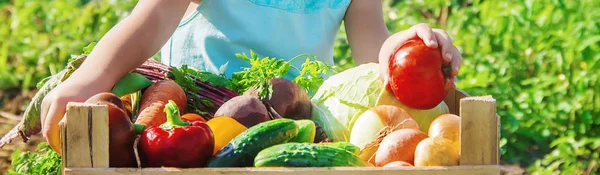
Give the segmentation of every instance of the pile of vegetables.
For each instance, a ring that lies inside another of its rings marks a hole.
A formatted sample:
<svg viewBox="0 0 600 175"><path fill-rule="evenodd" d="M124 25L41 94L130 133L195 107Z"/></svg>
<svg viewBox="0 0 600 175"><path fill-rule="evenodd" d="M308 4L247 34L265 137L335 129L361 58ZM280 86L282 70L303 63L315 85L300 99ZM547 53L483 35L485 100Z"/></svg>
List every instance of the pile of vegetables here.
<svg viewBox="0 0 600 175"><path fill-rule="evenodd" d="M241 59L250 62L251 66L233 74L231 79L221 75L205 72L186 66L175 68L150 60L122 78L110 92L99 93L85 102L108 106L110 137L110 167L180 167L184 168L201 167L321 167L344 166L441 166L458 165L459 147L460 117L448 114L448 108L442 100L448 91L445 79L448 75L437 50L422 49L422 41L412 41L400 48L394 56L390 60L391 92L385 88L379 76L379 65L374 63L362 65L324 79L332 73L331 67L309 55L301 55L287 61L270 57L260 58L251 51L249 57L244 54L236 55ZM66 70L48 80L34 99L25 115L26 119L16 129L23 138L39 132L39 122L30 122L39 119L39 101L44 95L67 77L85 57L74 60ZM306 57L306 62L299 68L291 65L291 60ZM414 62L423 57L434 61L413 65L403 63ZM290 81L284 78L291 71L297 71L298 76ZM58 138L47 138L51 145L58 145ZM414 79L415 75L423 75L421 79Z"/></svg>

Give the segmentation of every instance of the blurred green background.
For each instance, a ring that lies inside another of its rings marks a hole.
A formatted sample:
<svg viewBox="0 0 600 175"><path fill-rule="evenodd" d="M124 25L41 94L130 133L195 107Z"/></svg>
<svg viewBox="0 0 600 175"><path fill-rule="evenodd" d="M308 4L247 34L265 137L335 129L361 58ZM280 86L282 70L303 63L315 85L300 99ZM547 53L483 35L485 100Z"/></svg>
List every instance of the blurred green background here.
<svg viewBox="0 0 600 175"><path fill-rule="evenodd" d="M503 165L517 165L532 174L573 174L598 173L600 165L600 57L600 1L596 0L508 0L504 1L476 0L384 0L385 18L390 32L397 32L421 22L446 30L453 38L455 45L460 49L465 60L458 78L458 86L473 95L493 95L497 100L498 112L501 117L501 157ZM92 41L96 41L122 18L128 15L137 0L50 0L40 1L18 0L0 0L0 110L18 114L28 103L25 99L35 92L35 84L41 79L62 69L70 55L80 53L82 48ZM347 69L354 65L343 28L338 35L335 50L336 65Z"/></svg>

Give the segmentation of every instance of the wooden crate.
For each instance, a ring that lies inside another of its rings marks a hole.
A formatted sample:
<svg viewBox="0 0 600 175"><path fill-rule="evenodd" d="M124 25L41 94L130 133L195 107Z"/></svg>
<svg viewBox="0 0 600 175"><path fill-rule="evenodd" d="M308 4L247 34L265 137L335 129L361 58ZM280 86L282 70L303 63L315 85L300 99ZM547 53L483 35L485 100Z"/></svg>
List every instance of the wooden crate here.
<svg viewBox="0 0 600 175"><path fill-rule="evenodd" d="M299 175L392 175L400 174L407 175L442 175L485 174L496 175L500 174L499 159L499 118L496 114L496 107L495 100L490 96L472 97L458 89L449 93L445 100L451 113L461 115L461 149L460 166L432 167L385 168L377 167L344 167L322 168L192 168L188 169L170 168L109 168L109 147L108 114L106 106L77 103L69 103L66 116L61 123L61 134L63 158L63 166L64 174L71 175L164 175L189 175L193 174L212 175L226 174L231 175L244 175L259 174L276 175L280 174Z"/></svg>

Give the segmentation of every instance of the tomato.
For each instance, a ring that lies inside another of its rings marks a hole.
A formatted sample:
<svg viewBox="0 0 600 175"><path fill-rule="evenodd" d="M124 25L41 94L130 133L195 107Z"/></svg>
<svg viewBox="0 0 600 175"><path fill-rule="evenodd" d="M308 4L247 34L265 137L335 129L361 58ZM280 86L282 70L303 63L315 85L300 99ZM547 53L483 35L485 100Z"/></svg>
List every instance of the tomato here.
<svg viewBox="0 0 600 175"><path fill-rule="evenodd" d="M444 99L449 90L446 86L446 79L449 78L451 68L449 64L444 63L440 49L429 48L420 38L413 38L402 44L389 59L389 84L393 93L400 102L411 108L423 110L435 107Z"/></svg>

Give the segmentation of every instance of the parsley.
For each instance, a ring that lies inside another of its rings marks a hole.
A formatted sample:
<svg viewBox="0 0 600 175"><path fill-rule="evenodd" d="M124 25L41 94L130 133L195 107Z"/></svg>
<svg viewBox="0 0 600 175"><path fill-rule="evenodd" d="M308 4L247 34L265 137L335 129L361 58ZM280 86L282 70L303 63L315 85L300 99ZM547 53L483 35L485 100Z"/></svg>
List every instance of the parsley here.
<svg viewBox="0 0 600 175"><path fill-rule="evenodd" d="M324 81L324 77L321 75L331 75L333 68L328 64L320 61L316 61L316 56L315 61L311 61L308 57L302 66L302 70L300 71L300 75L293 80L297 84L305 89L311 95L315 93Z"/></svg>
<svg viewBox="0 0 600 175"><path fill-rule="evenodd" d="M232 78L239 88L239 92L241 93L252 87L255 87L261 97L270 97L272 92L272 88L269 81L274 78L282 78L292 69L299 72L299 75L293 81L312 95L324 81L324 76L332 73L332 67L326 63L319 61L315 55L309 54L301 54L294 57L287 61L280 59L268 57L260 58L250 49L250 57L244 53L235 54L238 58L249 62L251 66L245 68L241 71L233 74ZM294 60L303 57L307 59L300 69L290 64Z"/></svg>

